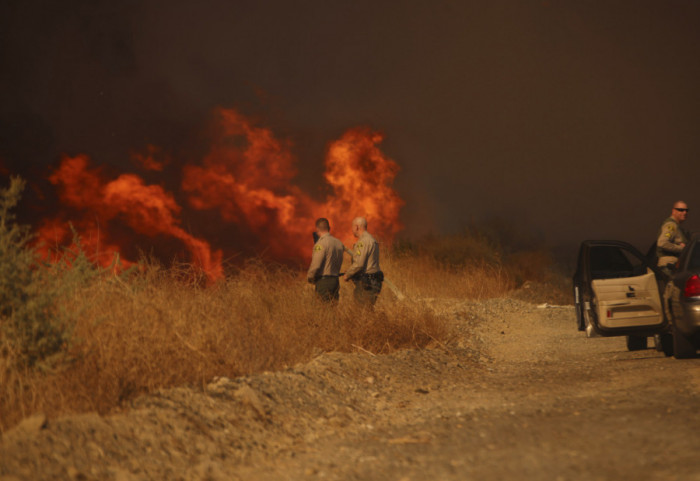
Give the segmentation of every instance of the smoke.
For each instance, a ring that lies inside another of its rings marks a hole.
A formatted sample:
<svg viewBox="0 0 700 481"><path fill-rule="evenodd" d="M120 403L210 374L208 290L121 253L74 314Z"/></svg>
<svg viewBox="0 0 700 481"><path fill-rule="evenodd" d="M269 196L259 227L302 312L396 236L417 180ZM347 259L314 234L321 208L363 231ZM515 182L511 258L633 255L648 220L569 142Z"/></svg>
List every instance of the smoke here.
<svg viewBox="0 0 700 481"><path fill-rule="evenodd" d="M225 204L196 179L184 190L184 165L210 179L215 169L238 180L241 174L214 160L211 115L217 107L236 107L256 129L264 124L293 160L288 188L265 186L274 196L258 197L258 206L247 214L236 207L236 217L284 217L285 195L297 199L293 186L322 205L335 190L324 179L329 140L341 138L349 127L362 124L387 133L381 152L402 165L395 189L410 207L402 211L403 234L454 230L472 222L496 217L542 235L549 242L572 242L589 237L609 237L648 243L675 198L684 197L692 205L700 203L692 174L700 151L696 136L700 106L698 58L698 2L641 0L632 5L627 2L416 2L323 2L134 1L72 0L61 2L5 0L0 5L0 164L31 181L22 217L32 221L54 217L59 198L48 178L60 167L61 156L89 156L88 170L98 169L107 184L134 170L146 186L158 185L182 209L173 217L182 230L217 247L233 242L248 252L270 250L258 231L223 220ZM190 257L190 250L176 239L168 251ZM261 186L251 179L249 195L261 195ZM313 208L302 199L295 204L295 213ZM124 222L120 213L108 223ZM150 246L146 239L136 239L139 246ZM200 210L193 202L211 205Z"/></svg>

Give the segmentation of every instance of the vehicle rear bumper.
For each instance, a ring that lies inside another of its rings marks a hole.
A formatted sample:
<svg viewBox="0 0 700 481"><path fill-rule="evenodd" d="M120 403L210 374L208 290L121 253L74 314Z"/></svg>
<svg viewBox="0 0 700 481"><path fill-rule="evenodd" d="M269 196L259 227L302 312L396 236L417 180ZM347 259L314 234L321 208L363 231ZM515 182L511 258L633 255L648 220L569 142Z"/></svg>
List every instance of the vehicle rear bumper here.
<svg viewBox="0 0 700 481"><path fill-rule="evenodd" d="M687 335L691 335L700 332L700 299L694 297L693 300L688 300L681 302L682 317L674 319L676 327L682 332Z"/></svg>

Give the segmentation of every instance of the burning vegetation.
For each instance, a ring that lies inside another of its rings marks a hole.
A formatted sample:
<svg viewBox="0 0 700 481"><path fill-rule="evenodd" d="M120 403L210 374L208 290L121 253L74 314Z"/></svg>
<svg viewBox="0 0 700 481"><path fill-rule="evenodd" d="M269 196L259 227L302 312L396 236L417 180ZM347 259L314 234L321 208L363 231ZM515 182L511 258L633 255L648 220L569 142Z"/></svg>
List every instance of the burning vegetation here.
<svg viewBox="0 0 700 481"><path fill-rule="evenodd" d="M345 226L356 216L367 216L377 236L389 243L401 228L399 213L403 202L392 187L399 166L381 151L382 135L365 128L353 128L329 144L325 160L325 181L329 192L324 199L317 200L295 185L296 163L288 144L276 138L269 129L257 126L237 111L222 108L215 110L210 144L202 159L183 164L178 192L169 192L162 185L148 183L140 176L130 172L110 177L86 155L64 156L48 180L57 188L60 208L56 215L41 221L38 234L43 253L48 256L53 248L68 245L72 238L69 221L82 237L86 252L102 266L112 265L115 255L120 254L119 264L123 268L135 263L134 238L147 240L141 249L154 248L156 257L162 252L185 252L185 260L203 271L211 281L223 278L222 260L238 254L229 246L237 244L233 239L218 235L216 243L183 228L183 216L195 220L201 213L219 223L226 232L252 239L258 245L264 245L265 256L280 261L306 259L309 255L309 233L316 218L327 217L334 226ZM132 162L143 170L161 172L175 165L159 147L149 144L144 154L132 153Z"/></svg>
<svg viewBox="0 0 700 481"><path fill-rule="evenodd" d="M362 128L350 130L328 146L325 164L326 197L319 201L293 184L296 164L288 146L235 111L222 109L216 111L213 141L201 160L184 165L177 192L132 173L115 174L93 164L87 155L64 156L48 180L56 188L61 207L55 216L43 219L37 230L39 244L30 244L29 231L16 225L12 212L24 182L15 178L0 194L0 296L0 432L37 410L50 414L88 410L109 411L141 393L182 384L202 385L215 376L230 377L277 369L310 359L317 351L365 351L376 353L450 343L450 313L434 310L431 298L481 299L509 294L525 281L552 282L551 261L545 252L513 252L493 237L471 230L457 236L428 238L418 242L390 243L401 227L397 217L403 203L391 186L399 167L380 150L381 135ZM382 268L407 299L397 299L385 288L374 310L359 315L348 286L343 282L340 304L333 309L320 305L299 270L255 258L230 266L224 276L223 259L233 254L225 236L211 239L191 233L183 220L199 213L268 246L267 255L276 260L302 259L311 253L309 231L316 216L328 217L333 225L345 225L354 215L365 215L382 240ZM166 268L150 256L134 256L134 238L150 240L157 248L181 248L185 261ZM176 163L154 146L132 161L150 173L173 168Z"/></svg>

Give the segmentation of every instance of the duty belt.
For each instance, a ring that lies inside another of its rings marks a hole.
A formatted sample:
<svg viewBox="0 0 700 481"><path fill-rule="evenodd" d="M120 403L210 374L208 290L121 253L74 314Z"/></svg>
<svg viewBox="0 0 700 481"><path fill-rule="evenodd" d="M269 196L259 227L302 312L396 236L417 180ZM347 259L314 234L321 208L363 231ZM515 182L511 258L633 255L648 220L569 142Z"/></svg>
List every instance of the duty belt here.
<svg viewBox="0 0 700 481"><path fill-rule="evenodd" d="M372 279L383 280L383 272L379 271L378 272L369 274L365 273L361 275L369 279Z"/></svg>

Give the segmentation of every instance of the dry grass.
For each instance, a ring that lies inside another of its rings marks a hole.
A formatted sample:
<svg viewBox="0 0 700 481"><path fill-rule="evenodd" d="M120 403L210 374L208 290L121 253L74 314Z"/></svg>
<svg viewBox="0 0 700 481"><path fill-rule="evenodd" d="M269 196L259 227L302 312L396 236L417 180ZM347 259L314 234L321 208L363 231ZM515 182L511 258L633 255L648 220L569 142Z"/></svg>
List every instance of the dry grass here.
<svg viewBox="0 0 700 481"><path fill-rule="evenodd" d="M432 340L445 338L445 324L430 313L408 305L398 305L386 299L373 311L363 311L351 303L350 286L344 286L342 296L346 301L333 308L320 304L302 275L287 269L253 263L214 286L205 288L182 281L181 273L152 267L127 283L112 277L100 278L82 289L78 295L65 301L69 309L81 312L73 334L75 342L70 351L71 362L49 372L21 368L12 352L5 348L0 363L0 400L1 426L8 427L31 412L42 411L50 415L62 412L93 410L106 412L135 395L162 387L185 384L202 385L216 376L236 376L281 368L309 359L318 351L351 351L359 348L378 353L406 347L423 347Z"/></svg>
<svg viewBox="0 0 700 481"><path fill-rule="evenodd" d="M558 273L553 259L546 250L533 248L514 250L494 239L477 231L470 231L460 235L427 238L418 243L404 243L396 246L384 255L382 265L392 281L407 295L414 298L429 297L447 297L479 300L507 295L528 281L557 286L562 285L562 275Z"/></svg>
<svg viewBox="0 0 700 481"><path fill-rule="evenodd" d="M351 285L342 285L340 304L332 308L319 304L301 272L257 262L245 265L214 286L204 287L189 271L176 268L165 269L152 264L125 280L107 274L95 277L76 294L64 300L66 310L78 313L67 363L46 372L22 366L7 340L0 339L0 430L13 425L23 417L38 411L51 415L68 412L91 410L108 412L138 394L177 385L201 386L216 376L236 376L283 368L307 360L320 351L350 351L361 349L380 354L401 348L420 348L448 338L448 322L422 304L409 300L428 297L456 297L479 299L503 295L526 279L540 280L547 276L547 257L521 253L509 264L500 250L467 238L468 248L451 238L440 247L385 250L382 261L386 276L410 299L399 303L386 287L375 309L363 311L352 303Z"/></svg>
<svg viewBox="0 0 700 481"><path fill-rule="evenodd" d="M428 257L424 256L401 258L390 256L383 263L383 269L386 269L387 277L407 296L414 299L425 297L444 297L472 299L476 300L504 295L509 291L516 287L515 281L508 273L504 267L499 265L490 265L478 262L455 269L436 263Z"/></svg>

